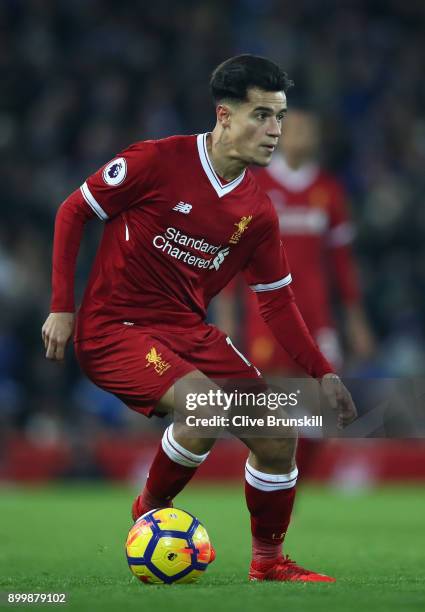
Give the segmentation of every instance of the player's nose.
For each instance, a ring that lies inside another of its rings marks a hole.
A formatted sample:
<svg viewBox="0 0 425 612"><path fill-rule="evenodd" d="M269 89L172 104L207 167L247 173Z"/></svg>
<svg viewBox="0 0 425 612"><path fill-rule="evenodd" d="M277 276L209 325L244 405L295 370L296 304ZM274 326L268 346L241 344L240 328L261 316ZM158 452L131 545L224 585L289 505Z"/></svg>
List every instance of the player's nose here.
<svg viewBox="0 0 425 612"><path fill-rule="evenodd" d="M281 134L281 125L279 121L275 118L274 117L270 117L270 121L268 125L267 133L268 137L279 138Z"/></svg>

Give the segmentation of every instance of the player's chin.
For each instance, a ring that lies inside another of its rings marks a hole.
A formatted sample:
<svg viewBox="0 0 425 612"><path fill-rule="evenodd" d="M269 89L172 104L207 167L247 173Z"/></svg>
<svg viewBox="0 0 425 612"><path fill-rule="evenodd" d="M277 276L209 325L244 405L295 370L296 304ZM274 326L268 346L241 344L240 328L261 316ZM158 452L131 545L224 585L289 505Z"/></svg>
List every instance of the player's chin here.
<svg viewBox="0 0 425 612"><path fill-rule="evenodd" d="M265 148L257 155L256 155L251 163L257 166L265 167L269 165L271 161L273 152L273 150L270 150Z"/></svg>
<svg viewBox="0 0 425 612"><path fill-rule="evenodd" d="M251 163L255 166L260 166L264 167L268 166L272 159L272 152L265 152L260 155L256 155L254 159L253 159Z"/></svg>

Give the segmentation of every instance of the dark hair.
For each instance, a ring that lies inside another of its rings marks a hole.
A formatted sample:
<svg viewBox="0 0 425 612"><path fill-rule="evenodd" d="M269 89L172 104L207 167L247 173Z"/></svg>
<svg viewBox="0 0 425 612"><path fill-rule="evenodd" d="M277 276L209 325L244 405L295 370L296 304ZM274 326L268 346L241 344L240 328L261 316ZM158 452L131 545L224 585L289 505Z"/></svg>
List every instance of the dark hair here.
<svg viewBox="0 0 425 612"><path fill-rule="evenodd" d="M255 87L267 91L282 91L286 92L293 84L284 71L275 63L263 57L247 54L243 54L231 58L225 61L215 68L211 76L210 83L210 88L213 99L215 103L226 99L244 102L247 98L247 89Z"/></svg>

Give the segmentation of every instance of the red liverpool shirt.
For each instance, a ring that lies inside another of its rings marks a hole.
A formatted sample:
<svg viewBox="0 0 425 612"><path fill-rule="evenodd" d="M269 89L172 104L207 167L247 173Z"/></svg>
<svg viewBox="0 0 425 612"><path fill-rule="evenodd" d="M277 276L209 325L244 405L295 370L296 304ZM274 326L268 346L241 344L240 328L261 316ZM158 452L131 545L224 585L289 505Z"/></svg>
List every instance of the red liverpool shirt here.
<svg viewBox="0 0 425 612"><path fill-rule="evenodd" d="M209 302L230 280L238 271L243 270L248 283L255 292L274 290L289 285L291 278L280 238L278 218L270 200L259 187L251 172L247 170L231 182L226 182L215 173L206 148L206 133L195 136L177 136L155 141L140 142L131 146L87 179L80 189L86 203L106 224L77 320L76 340L104 335L125 324L167 328L189 328L204 320ZM67 310L56 303L54 310Z"/></svg>

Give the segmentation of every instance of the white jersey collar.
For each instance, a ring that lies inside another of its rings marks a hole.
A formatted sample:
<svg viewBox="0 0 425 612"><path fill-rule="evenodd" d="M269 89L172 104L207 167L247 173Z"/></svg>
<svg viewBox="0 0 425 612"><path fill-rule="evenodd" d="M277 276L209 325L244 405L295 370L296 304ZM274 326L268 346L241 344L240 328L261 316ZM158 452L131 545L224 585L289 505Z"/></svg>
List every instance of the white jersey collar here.
<svg viewBox="0 0 425 612"><path fill-rule="evenodd" d="M316 179L319 172L319 168L317 164L313 163L307 163L297 169L290 168L283 156L276 153L266 171L278 182L291 191L296 192L300 192L310 187Z"/></svg>
<svg viewBox="0 0 425 612"><path fill-rule="evenodd" d="M216 174L208 154L206 141L208 133L207 133L197 135L197 144L200 160L203 168L211 184L220 198L231 192L234 189L241 183L245 176L245 170L234 180L228 183L223 183L219 176Z"/></svg>

